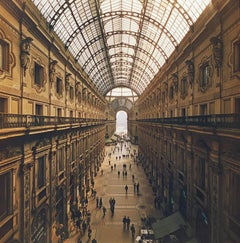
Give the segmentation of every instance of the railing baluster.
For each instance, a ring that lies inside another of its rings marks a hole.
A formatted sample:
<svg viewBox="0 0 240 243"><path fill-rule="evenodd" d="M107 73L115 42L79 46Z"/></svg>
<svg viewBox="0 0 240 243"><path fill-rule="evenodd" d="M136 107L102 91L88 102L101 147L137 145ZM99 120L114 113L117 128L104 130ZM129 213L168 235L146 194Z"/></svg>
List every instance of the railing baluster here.
<svg viewBox="0 0 240 243"><path fill-rule="evenodd" d="M75 124L73 123L95 124L96 122L103 123L107 121L100 119L80 118L66 117L46 116L30 115L8 114L0 113L0 129L8 128L21 127L42 126L64 124ZM221 128L240 128L240 114L213 114L215 115L197 116L189 116L166 118L138 119L137 121L144 122L148 122L162 124L172 124L189 126L190 125L195 126L199 126Z"/></svg>

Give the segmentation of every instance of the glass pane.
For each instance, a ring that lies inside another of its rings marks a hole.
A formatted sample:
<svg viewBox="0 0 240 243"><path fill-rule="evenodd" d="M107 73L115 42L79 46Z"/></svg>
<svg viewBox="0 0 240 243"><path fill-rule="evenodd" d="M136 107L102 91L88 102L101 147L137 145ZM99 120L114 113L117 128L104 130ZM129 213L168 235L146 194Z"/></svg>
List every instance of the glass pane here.
<svg viewBox="0 0 240 243"><path fill-rule="evenodd" d="M43 16L66 46L70 52L83 68L88 75L97 86L102 94L105 94L108 89L117 85L123 84L136 91L141 94L181 41L194 23L207 6L211 3L211 0L163 0L159 1L155 0L145 2L147 8L143 11L143 0L104 0L100 1L100 11L95 4L95 1L83 0L32 0ZM141 15L144 11L145 16Z"/></svg>

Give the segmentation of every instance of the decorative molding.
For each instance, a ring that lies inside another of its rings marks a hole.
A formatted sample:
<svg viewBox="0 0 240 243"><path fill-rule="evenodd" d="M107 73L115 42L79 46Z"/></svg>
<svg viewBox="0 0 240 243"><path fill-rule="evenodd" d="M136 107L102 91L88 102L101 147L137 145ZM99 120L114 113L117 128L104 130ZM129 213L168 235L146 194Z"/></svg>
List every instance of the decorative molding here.
<svg viewBox="0 0 240 243"><path fill-rule="evenodd" d="M0 29L0 39L1 39L8 44L9 48L8 66L8 70L0 70L0 79L5 79L3 78L8 77L12 78L13 68L14 68L16 64L16 60L14 54L12 50L12 44L6 37L4 32Z"/></svg>
<svg viewBox="0 0 240 243"><path fill-rule="evenodd" d="M45 66L43 61L42 61L40 56L37 56L32 58L32 69L31 67L30 72L32 83L32 88L33 88L39 93L40 93L46 90L47 76L47 74ZM43 77L42 84L40 85L36 85L34 80L35 76L35 75L34 71L35 73L34 67L35 69L35 63L36 63L43 68Z"/></svg>
<svg viewBox="0 0 240 243"><path fill-rule="evenodd" d="M21 155L22 153L21 149L20 147L8 146L9 147L5 147L4 150L0 150L0 161L11 158L17 156Z"/></svg>

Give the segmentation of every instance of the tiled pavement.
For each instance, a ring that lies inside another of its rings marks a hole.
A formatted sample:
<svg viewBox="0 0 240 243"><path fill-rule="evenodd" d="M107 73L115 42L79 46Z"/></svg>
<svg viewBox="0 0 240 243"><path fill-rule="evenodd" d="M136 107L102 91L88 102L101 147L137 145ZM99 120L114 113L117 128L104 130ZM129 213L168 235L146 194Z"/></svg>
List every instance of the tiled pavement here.
<svg viewBox="0 0 240 243"><path fill-rule="evenodd" d="M131 220L131 224L134 223L136 230L136 236L139 235L139 231L142 225L141 216L144 215L148 215L157 219L162 217L160 210L154 209L154 196L150 185L142 167L133 162L133 159L129 158L124 158L116 160L116 156L121 156L129 153L126 150L127 146L123 146L123 152L115 150L114 155L113 152L114 146L106 146L106 156L102 164L98 174L94 179L95 183L95 187L98 197L102 197L103 203L107 209L106 215L103 219L103 214L102 210L96 207L95 199L90 197L89 200L88 208L91 212L91 220L92 236L89 241L87 237L87 231L84 236L78 233L63 242L66 243L77 243L79 236L83 243L87 242L91 243L93 238L97 239L97 243L126 243L137 242L131 236L130 232L123 229L122 219L124 215L129 216ZM109 206L109 200L112 196L115 198L116 202L114 215L112 217ZM132 177L133 173L136 181L140 184L139 195L134 193ZM123 164L127 164L127 176L123 177L122 174L123 168ZM131 145L131 154L134 148L137 152L137 146ZM111 167L116 163L116 169L111 170ZM125 192L125 185L128 185L128 193ZM112 153L111 159L107 154ZM121 172L118 178L118 170ZM101 168L103 171L103 175L101 175ZM111 165L109 165L109 160L111 160ZM131 170L129 167L131 162Z"/></svg>

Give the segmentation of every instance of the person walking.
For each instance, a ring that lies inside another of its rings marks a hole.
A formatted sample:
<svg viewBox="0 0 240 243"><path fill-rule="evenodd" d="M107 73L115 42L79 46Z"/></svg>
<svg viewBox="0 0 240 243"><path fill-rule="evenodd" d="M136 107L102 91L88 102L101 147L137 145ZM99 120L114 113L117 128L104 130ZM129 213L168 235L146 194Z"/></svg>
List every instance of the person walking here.
<svg viewBox="0 0 240 243"><path fill-rule="evenodd" d="M89 225L88 232L88 239L92 238L91 237L92 230L91 229Z"/></svg>
<svg viewBox="0 0 240 243"><path fill-rule="evenodd" d="M126 222L127 226L127 230L129 230L130 224L131 221L129 217L127 217Z"/></svg>
<svg viewBox="0 0 240 243"><path fill-rule="evenodd" d="M127 195L128 190L128 186L126 184L125 189Z"/></svg>
<svg viewBox="0 0 240 243"><path fill-rule="evenodd" d="M134 239L135 233L135 227L133 223L130 228L132 236L133 240Z"/></svg>
<svg viewBox="0 0 240 243"><path fill-rule="evenodd" d="M103 204L102 199L102 197L100 197L99 202L99 208L101 208Z"/></svg>
<svg viewBox="0 0 240 243"><path fill-rule="evenodd" d="M106 207L104 205L102 209L103 211L103 217L105 217L106 211Z"/></svg>
<svg viewBox="0 0 240 243"><path fill-rule="evenodd" d="M96 208L100 207L99 206L99 198L97 196L96 201Z"/></svg>
<svg viewBox="0 0 240 243"><path fill-rule="evenodd" d="M139 194L139 183L137 183L136 188L137 190L137 194Z"/></svg>
<svg viewBox="0 0 240 243"><path fill-rule="evenodd" d="M82 223L83 234L84 232L85 234L86 228L87 230L87 225L85 219Z"/></svg>
<svg viewBox="0 0 240 243"><path fill-rule="evenodd" d="M113 203L110 208L111 212L111 213L112 218L114 214L114 208L115 210L114 205Z"/></svg>
<svg viewBox="0 0 240 243"><path fill-rule="evenodd" d="M123 223L123 228L125 231L126 227L127 220L126 216L124 216L122 221Z"/></svg>

